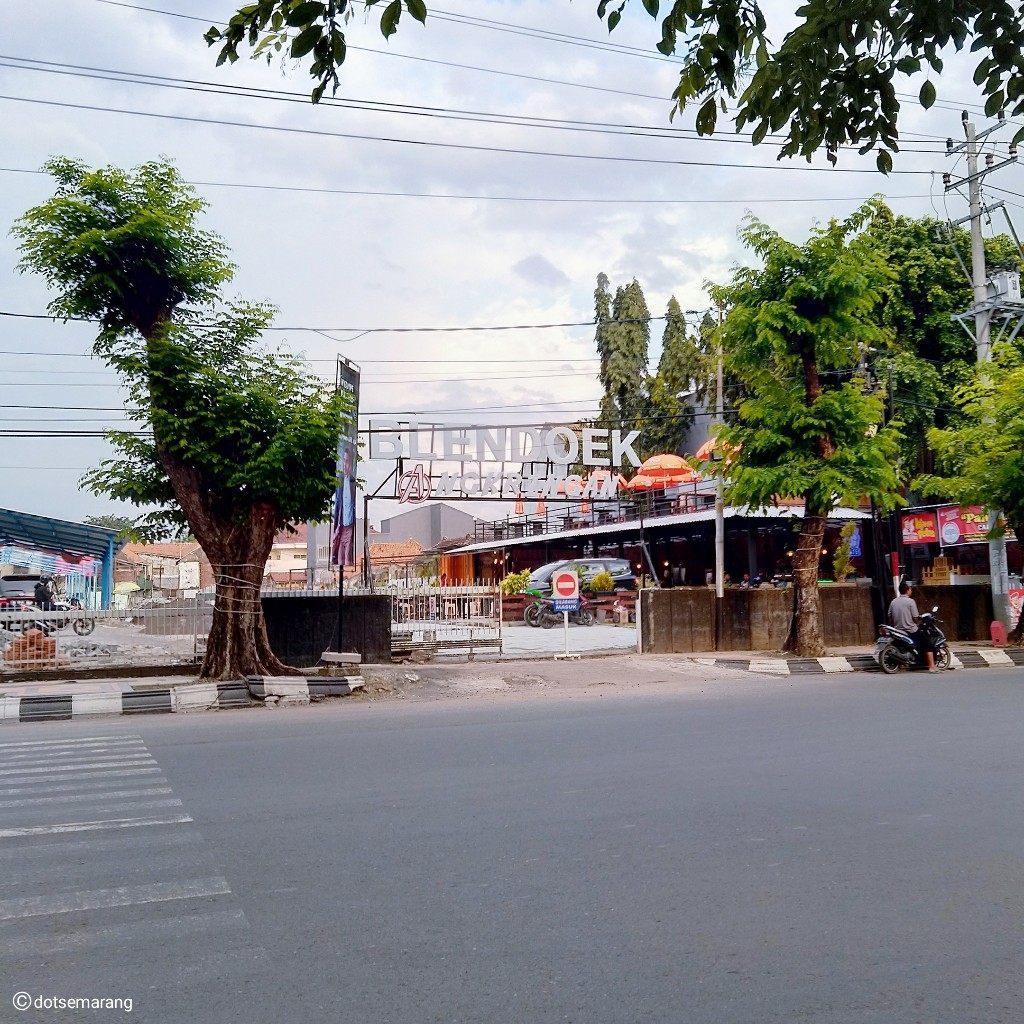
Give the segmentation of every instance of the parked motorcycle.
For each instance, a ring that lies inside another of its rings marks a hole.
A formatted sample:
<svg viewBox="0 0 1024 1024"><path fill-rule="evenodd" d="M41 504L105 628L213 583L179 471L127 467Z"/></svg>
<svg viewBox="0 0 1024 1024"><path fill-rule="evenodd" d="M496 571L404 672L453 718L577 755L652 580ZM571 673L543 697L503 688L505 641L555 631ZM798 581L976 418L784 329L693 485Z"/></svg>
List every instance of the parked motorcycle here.
<svg viewBox="0 0 1024 1024"><path fill-rule="evenodd" d="M96 618L84 614L81 600L72 596L66 606L71 616L71 623L73 631L80 636L88 636L94 631L96 624Z"/></svg>
<svg viewBox="0 0 1024 1024"><path fill-rule="evenodd" d="M56 619L52 616L29 619L25 615L32 614L37 615L44 611L35 604L27 599L0 599L0 627L10 632L17 633L24 633L31 629L36 629L48 636L63 626L67 624L67 620Z"/></svg>
<svg viewBox="0 0 1024 1024"><path fill-rule="evenodd" d="M529 625L548 629L563 622L563 613L555 610L552 598L531 590L526 592L535 598L534 602L526 607L524 614L524 619ZM570 613L570 621L577 624L587 626L594 625L595 617L586 594L581 593L578 611Z"/></svg>
<svg viewBox="0 0 1024 1024"><path fill-rule="evenodd" d="M912 634L889 625L881 625L874 656L881 669L889 675L902 669L927 668L927 658L916 648ZM939 625L942 620L935 617L937 606L921 615L918 626L931 641L936 669L948 669L951 665L951 655L943 632Z"/></svg>

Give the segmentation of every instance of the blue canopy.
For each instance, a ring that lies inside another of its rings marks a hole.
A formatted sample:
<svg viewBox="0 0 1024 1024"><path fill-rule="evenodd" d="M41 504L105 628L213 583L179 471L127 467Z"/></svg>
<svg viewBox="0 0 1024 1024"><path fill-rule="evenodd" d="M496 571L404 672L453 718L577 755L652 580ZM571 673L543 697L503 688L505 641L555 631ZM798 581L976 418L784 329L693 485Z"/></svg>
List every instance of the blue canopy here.
<svg viewBox="0 0 1024 1024"><path fill-rule="evenodd" d="M101 598L104 606L109 606L113 593L114 556L126 543L119 539L115 530L24 513L0 508L0 543L46 552L56 556L89 557L102 562Z"/></svg>

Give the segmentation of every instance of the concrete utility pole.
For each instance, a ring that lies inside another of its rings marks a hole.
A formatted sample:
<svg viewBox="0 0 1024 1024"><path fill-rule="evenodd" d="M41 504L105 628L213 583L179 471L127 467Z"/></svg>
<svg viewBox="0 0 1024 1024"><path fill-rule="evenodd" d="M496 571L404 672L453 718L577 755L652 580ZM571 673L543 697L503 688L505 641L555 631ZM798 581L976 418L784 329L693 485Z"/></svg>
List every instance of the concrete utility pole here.
<svg viewBox="0 0 1024 1024"><path fill-rule="evenodd" d="M716 650L723 634L724 616L724 482L720 473L716 478L715 511L715 573L716 595ZM724 423L724 385L722 330L724 314L724 306L719 302L716 363L716 419L720 425ZM718 458L725 457L721 447L716 445ZM717 452L714 448L708 457L714 458Z"/></svg>
<svg viewBox="0 0 1024 1024"><path fill-rule="evenodd" d="M966 141L954 147L952 139L947 139L947 157L964 150L967 162L967 176L954 182L948 173L943 176L945 192L968 185L969 215L953 223L952 227L969 221L971 240L971 280L973 292L973 308L955 317L969 332L966 319L973 316L977 361L980 366L991 360L991 332L994 313L1004 312L1002 299L1008 297L998 293L990 295L990 284L987 271L982 232L982 219L990 210L1005 205L1001 202L987 206L982 201L982 182L987 175L1005 166L1016 163L1016 148L1011 146L1009 158L996 164L991 153L987 155L985 169L979 169L978 142L1001 128L1006 116L1000 111L998 124L979 133L964 110L962 117ZM1009 587L1005 537L989 541L990 580L995 617L1010 630ZM999 520L999 510L989 510L989 529L993 528ZM1016 291L1019 305L1019 274ZM1019 322L1013 333L1019 329Z"/></svg>

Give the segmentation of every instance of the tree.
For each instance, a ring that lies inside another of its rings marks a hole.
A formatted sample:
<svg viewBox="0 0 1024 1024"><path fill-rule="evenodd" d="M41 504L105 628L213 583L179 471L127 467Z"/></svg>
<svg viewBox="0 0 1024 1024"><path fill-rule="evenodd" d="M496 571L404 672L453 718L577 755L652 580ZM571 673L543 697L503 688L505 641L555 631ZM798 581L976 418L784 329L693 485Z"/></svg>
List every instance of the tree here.
<svg viewBox="0 0 1024 1024"><path fill-rule="evenodd" d="M641 437L641 454L644 458L657 453L675 453L682 443L684 434L694 421L693 405L680 396L691 391L702 372L703 361L696 341L687 334L686 322L678 302L673 295L667 306L665 327L662 340L662 351L656 374L648 380L648 394L647 411Z"/></svg>
<svg viewBox="0 0 1024 1024"><path fill-rule="evenodd" d="M929 430L928 439L936 453L940 475L931 475L914 483L928 493L966 504L980 504L987 509L1000 509L1019 544L1024 544L1024 409L1021 402L1024 385L1024 355L1015 345L1001 344L994 349L992 362L977 367L971 379L956 391L954 400L964 416L957 426ZM1018 645L1024 644L1024 618L1022 614L1009 639Z"/></svg>
<svg viewBox="0 0 1024 1024"><path fill-rule="evenodd" d="M135 524L133 518L112 514L85 516L85 524L116 531L120 534L129 534L133 529Z"/></svg>
<svg viewBox="0 0 1024 1024"><path fill-rule="evenodd" d="M964 227L951 230L935 218L913 218L895 215L886 207L880 207L867 231L894 274L881 290L880 321L892 334L889 349L875 353L872 362L878 384L891 395L893 406L901 421L904 436L902 457L912 475L932 471L932 455L926 439L929 429L949 423L947 398L972 375L975 358L974 341L952 315L964 313L974 302L966 267L970 264L970 235ZM1019 269L1019 254L1011 237L1002 235L985 240L988 267Z"/></svg>
<svg viewBox="0 0 1024 1024"><path fill-rule="evenodd" d="M324 519L334 485L341 401L288 358L263 351L257 343L273 314L267 306L221 303L220 288L233 274L222 239L196 226L204 204L167 161L149 162L128 172L113 168L91 170L79 162L58 158L45 165L59 185L53 198L25 213L13 227L22 255L20 270L40 273L56 294L49 307L54 317L98 320L100 329L93 350L117 370L148 422L148 433L113 432L109 436L120 458L105 461L83 479L89 489L144 506L157 506L136 523L137 530L156 534L188 526L211 561L216 583L214 614L201 676L219 678L290 672L269 649L259 594L263 571L275 534L292 521Z"/></svg>
<svg viewBox="0 0 1024 1024"><path fill-rule="evenodd" d="M675 111L697 105L696 128L700 134L713 134L719 113L733 104L738 131L751 126L754 145L785 127L788 134L779 156L810 156L823 147L834 162L840 146L857 146L862 153L877 149L876 166L886 172L898 147L899 81L924 71L928 75L919 89L919 104L928 109L938 97L933 78L944 70L940 50L949 45L980 52L973 79L981 87L987 116L1009 107L1010 114L1024 114L1024 21L1012 0L959 0L955 4L914 0L806 0L796 12L797 24L776 43L781 27L772 29L756 0L672 0L662 17L660 0L641 0L651 18L661 17L658 51L682 56L679 82L672 96ZM217 64L238 60L240 47L270 60L275 52L306 61L315 84L312 99L318 102L329 84L336 92L347 51L342 23L352 16L355 0L256 0L239 9L224 28L211 27L205 35L208 45L219 45ZM422 24L428 15L424 0L389 0L383 8L379 25L385 38L396 32L404 10ZM599 0L596 11L612 31L630 0ZM381 0L362 0L368 9ZM1022 127L1014 140L1024 138Z"/></svg>
<svg viewBox="0 0 1024 1024"><path fill-rule="evenodd" d="M725 365L742 383L746 393L735 405L735 418L719 430L719 440L733 452L729 460L711 467L725 477L727 499L759 509L787 498L801 499L805 507L793 563L795 595L794 613L786 648L804 657L823 654L817 579L820 552L828 515L841 503L855 504L869 496L884 510L901 503L895 466L900 436L894 423L883 426L883 397L869 392L857 366L866 347L885 344L886 334L877 321L877 308L889 271L862 228L880 208L873 200L847 219L816 228L804 246L791 244L756 218L748 217L740 235L761 261L763 268L737 268L729 285L712 289L713 298L729 307L722 329Z"/></svg>

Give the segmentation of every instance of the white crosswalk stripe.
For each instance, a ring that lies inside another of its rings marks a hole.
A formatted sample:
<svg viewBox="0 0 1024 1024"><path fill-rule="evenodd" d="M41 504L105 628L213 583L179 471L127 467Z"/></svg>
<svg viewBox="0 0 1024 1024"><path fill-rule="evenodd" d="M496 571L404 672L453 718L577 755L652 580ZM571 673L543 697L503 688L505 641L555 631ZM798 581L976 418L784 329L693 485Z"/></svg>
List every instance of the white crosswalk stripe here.
<svg viewBox="0 0 1024 1024"><path fill-rule="evenodd" d="M179 976L219 985L233 972L240 985L267 968L265 951L252 944L247 919L191 817L139 735L114 735L0 742L0 962L17 990L40 991L40 956L54 980L64 982L68 970L93 980L116 968L119 977L136 977L140 998L148 989L146 969L155 955L179 965Z"/></svg>

